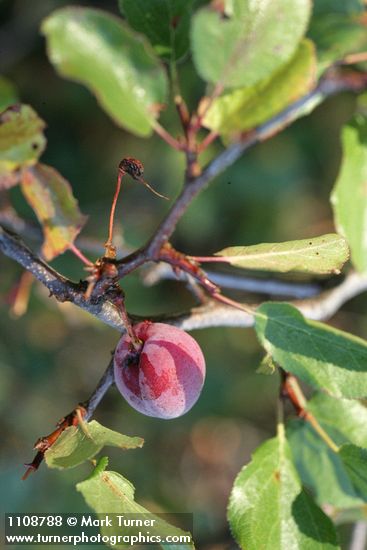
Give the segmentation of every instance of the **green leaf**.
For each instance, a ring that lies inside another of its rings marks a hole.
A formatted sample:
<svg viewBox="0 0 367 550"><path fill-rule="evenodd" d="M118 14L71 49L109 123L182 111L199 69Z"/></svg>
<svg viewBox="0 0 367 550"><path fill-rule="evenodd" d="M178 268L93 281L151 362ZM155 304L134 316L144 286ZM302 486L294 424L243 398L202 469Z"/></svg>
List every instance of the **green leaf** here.
<svg viewBox="0 0 367 550"><path fill-rule="evenodd" d="M154 121L166 98L167 80L165 73L148 41L140 35L136 35L131 29L116 17L96 9L76 7L68 7L55 11L42 23L42 31L47 38L48 54L51 61L59 72L64 76L85 84L96 96L101 105L117 124L140 136L147 136L151 134Z"/></svg>
<svg viewBox="0 0 367 550"><path fill-rule="evenodd" d="M367 502L367 450L352 444L347 444L342 446L339 452L340 457L342 460L352 482L359 495Z"/></svg>
<svg viewBox="0 0 367 550"><path fill-rule="evenodd" d="M38 219L42 226L44 234L44 242L42 248L42 254L46 260L50 260L67 250L77 236L86 221L86 217L81 214L69 183L54 169L46 165L40 164L26 169L22 173L21 189L27 201L36 214Z"/></svg>
<svg viewBox="0 0 367 550"><path fill-rule="evenodd" d="M331 505L340 508L348 508L360 506L364 504L363 500L359 496L352 483L342 461L337 453L333 452L323 441L309 424L305 420L297 419L289 422L287 428L287 435L294 459L296 467L304 485L312 490L319 505Z"/></svg>
<svg viewBox="0 0 367 550"><path fill-rule="evenodd" d="M106 428L94 420L81 426L72 426L66 429L55 443L45 454L45 458L47 465L51 468L57 468L62 469L75 467L92 458L101 451L104 446L111 446L123 449L134 449L138 447L142 447L144 440L138 437L129 437Z"/></svg>
<svg viewBox="0 0 367 550"><path fill-rule="evenodd" d="M319 389L325 389L331 394L337 397L357 398L367 396L367 344L365 340L315 321L306 320L297 309L288 304L275 302L262 304L255 312L255 327L259 340L266 350L283 369L294 374L309 384Z"/></svg>
<svg viewBox="0 0 367 550"><path fill-rule="evenodd" d="M147 510L136 502L134 498L135 488L128 480L118 473L104 470L106 463L99 462L96 468L89 478L84 481L77 484L77 490L81 492L87 503L96 513L104 516L107 514L138 514L139 519L152 521L155 520L153 525L149 527L150 536L160 536L163 538L168 535L177 536L189 535L190 534L169 524ZM176 544L161 544L161 546L168 550L187 550L195 548L191 542ZM101 527L101 535L114 535L121 534L121 528L111 527ZM124 527L124 534L137 534L136 527ZM130 548L130 544L116 544L115 549Z"/></svg>
<svg viewBox="0 0 367 550"><path fill-rule="evenodd" d="M349 254L348 246L344 238L336 234L328 234L314 238L280 243L265 243L244 247L237 246L224 249L215 254L221 257L227 262L235 266L248 269L268 270L276 272L283 272L294 271L309 272L318 274L339 273L344 263L348 260Z"/></svg>
<svg viewBox="0 0 367 550"><path fill-rule="evenodd" d="M3 76L0 75L0 113L4 110L9 106L18 102L18 95L15 87L12 82Z"/></svg>
<svg viewBox="0 0 367 550"><path fill-rule="evenodd" d="M359 115L352 123L344 127L342 135L343 151L343 156L341 168L334 188L331 197L336 227L340 233L346 237L351 250L351 259L356 269L361 272L367 272L367 195L366 191L367 173L367 119Z"/></svg>
<svg viewBox="0 0 367 550"><path fill-rule="evenodd" d="M184 56L187 52L189 48L189 32L191 9L194 0L119 0L120 9L123 14L132 28L137 31L146 35L150 41L158 55L166 60L176 60Z"/></svg>
<svg viewBox="0 0 367 550"><path fill-rule="evenodd" d="M229 503L228 516L232 532L240 547L247 550L282 550L286 549L299 550L329 550L338 548L335 531L331 521L303 490L292 461L289 448L283 434L276 437L260 446L254 454L251 463L243 468L235 480Z"/></svg>
<svg viewBox="0 0 367 550"><path fill-rule="evenodd" d="M306 29L310 13L310 1L304 0L224 0L223 10L220 3L213 3L199 10L193 18L191 39L195 66L203 79L214 84L220 83L226 88L250 86L271 76L292 58Z"/></svg>
<svg viewBox="0 0 367 550"><path fill-rule="evenodd" d="M307 421L300 419L289 421L287 428L287 435L297 469L304 484L311 488L320 504L329 504L343 508L360 506L364 503L359 494L354 487L347 470L339 454L332 451L319 436ZM311 412L335 443L339 445L350 443L367 447L367 409L357 401L342 399L336 399L320 392L307 403L307 410Z"/></svg>
<svg viewBox="0 0 367 550"><path fill-rule="evenodd" d="M316 61L314 47L311 41L303 40L292 59L275 74L253 86L248 86L231 91L214 100L204 119L204 125L222 135L231 137L237 133L246 131L264 122L278 113L309 91L314 84L316 71Z"/></svg>
<svg viewBox="0 0 367 550"><path fill-rule="evenodd" d="M11 187L19 181L21 168L35 164L45 148L46 142L43 132L45 126L44 122L30 106L17 104L9 107L0 114L0 189Z"/></svg>

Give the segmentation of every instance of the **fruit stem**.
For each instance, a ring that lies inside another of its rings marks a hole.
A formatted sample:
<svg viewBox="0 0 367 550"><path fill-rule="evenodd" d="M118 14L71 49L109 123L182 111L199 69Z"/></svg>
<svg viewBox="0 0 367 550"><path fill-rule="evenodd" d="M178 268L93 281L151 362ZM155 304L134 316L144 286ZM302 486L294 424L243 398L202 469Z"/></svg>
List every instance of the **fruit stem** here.
<svg viewBox="0 0 367 550"><path fill-rule="evenodd" d="M118 307L123 323L130 338L135 351L139 352L142 347L142 343L140 339L136 335L134 329L127 312L124 299L122 296L115 298L114 303L116 307Z"/></svg>
<svg viewBox="0 0 367 550"><path fill-rule="evenodd" d="M112 244L113 231L115 211L117 202L121 187L122 177L127 173L120 167L119 167L115 192L112 203L109 220L109 227L108 238L104 245L105 247L105 257L112 259L116 259L116 248Z"/></svg>

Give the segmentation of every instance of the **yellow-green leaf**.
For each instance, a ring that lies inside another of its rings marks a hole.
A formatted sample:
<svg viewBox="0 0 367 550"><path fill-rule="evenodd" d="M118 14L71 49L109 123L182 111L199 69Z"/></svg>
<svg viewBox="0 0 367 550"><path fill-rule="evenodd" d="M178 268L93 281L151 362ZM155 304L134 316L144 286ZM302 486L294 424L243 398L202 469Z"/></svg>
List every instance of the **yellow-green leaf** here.
<svg viewBox="0 0 367 550"><path fill-rule="evenodd" d="M315 82L316 61L314 47L311 41L303 40L293 58L273 76L250 87L238 88L219 97L213 103L204 119L204 125L224 136L231 136L255 127L272 117L302 96L309 92Z"/></svg>
<svg viewBox="0 0 367 550"><path fill-rule="evenodd" d="M0 75L0 113L4 110L9 106L18 102L18 95L15 87L11 81L4 77L5 76Z"/></svg>
<svg viewBox="0 0 367 550"><path fill-rule="evenodd" d="M35 212L44 232L44 242L42 248L42 253L46 260L50 260L65 251L74 240L79 233L87 218L81 214L69 183L53 168L42 164L38 165L24 169L22 174L21 189L27 201Z"/></svg>
<svg viewBox="0 0 367 550"><path fill-rule="evenodd" d="M45 454L45 459L48 466L52 468L57 468L61 469L74 467L94 457L105 446L111 446L123 449L134 449L143 445L143 439L136 437L130 437L111 430L105 427L94 420L81 426L71 426L64 431L59 438Z"/></svg>
<svg viewBox="0 0 367 550"><path fill-rule="evenodd" d="M20 169L25 166L29 166L35 164L44 150L46 144L46 140L43 133L45 126L44 122L30 106L18 104L9 107L0 114L0 189L9 187L15 184L19 181L20 173Z"/></svg>
<svg viewBox="0 0 367 550"><path fill-rule="evenodd" d="M344 263L348 260L349 254L348 246L344 238L337 234L329 234L313 238L279 243L265 243L244 247L237 246L224 249L215 254L232 265L248 269L268 270L278 272L298 271L303 272L309 272L318 274L339 273Z"/></svg>

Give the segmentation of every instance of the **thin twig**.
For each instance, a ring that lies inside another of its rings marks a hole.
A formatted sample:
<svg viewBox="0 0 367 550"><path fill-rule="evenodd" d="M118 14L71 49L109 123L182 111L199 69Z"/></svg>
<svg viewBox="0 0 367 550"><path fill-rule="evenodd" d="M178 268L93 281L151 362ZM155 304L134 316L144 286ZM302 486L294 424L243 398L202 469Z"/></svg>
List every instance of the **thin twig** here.
<svg viewBox="0 0 367 550"><path fill-rule="evenodd" d="M252 327L254 323L254 319L253 315L248 314L229 306L224 305L211 300L206 304L175 316L171 315L164 317L153 317L152 320L160 320L177 326L187 331L214 327ZM323 321L331 318L341 307L345 303L352 298L362 293L367 291L367 276L350 272L343 282L331 290L326 291L310 299L288 301L293 305L307 318L314 320Z"/></svg>
<svg viewBox="0 0 367 550"><path fill-rule="evenodd" d="M322 290L322 285L315 283L299 283L266 278L256 278L206 270L206 274L211 281L219 287L253 293L302 299L318 295ZM183 282L195 280L187 273L182 272L178 273L174 273L172 267L162 262L147 269L143 276L143 281L145 285L152 286L165 279L183 281Z"/></svg>
<svg viewBox="0 0 367 550"><path fill-rule="evenodd" d="M209 132L198 146L198 154L200 154L204 152L219 136L219 133L213 130Z"/></svg>
<svg viewBox="0 0 367 550"><path fill-rule="evenodd" d="M91 418L100 402L109 389L114 383L114 374L113 357L112 357L108 366L96 387L90 396L82 405L86 412L83 419L87 421Z"/></svg>
<svg viewBox="0 0 367 550"><path fill-rule="evenodd" d="M157 122L155 122L153 127L155 131L169 146L178 151L183 151L185 146L176 139L163 127Z"/></svg>

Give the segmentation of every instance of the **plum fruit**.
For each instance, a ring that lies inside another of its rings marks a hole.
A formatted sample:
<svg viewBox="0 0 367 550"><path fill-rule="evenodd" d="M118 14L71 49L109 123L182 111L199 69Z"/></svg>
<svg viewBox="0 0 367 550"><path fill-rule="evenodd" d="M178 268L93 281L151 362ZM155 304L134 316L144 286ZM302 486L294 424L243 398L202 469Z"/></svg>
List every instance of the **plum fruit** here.
<svg viewBox="0 0 367 550"><path fill-rule="evenodd" d="M135 335L141 341L141 347L137 350L133 345L130 338L126 333L122 336L116 348L114 356L114 368L115 382L118 389L132 407L145 415L166 419L178 417L186 413L197 401L201 392L205 377L205 361L201 350L197 342L187 333L179 328L162 323L155 323L144 321L134 326Z"/></svg>

